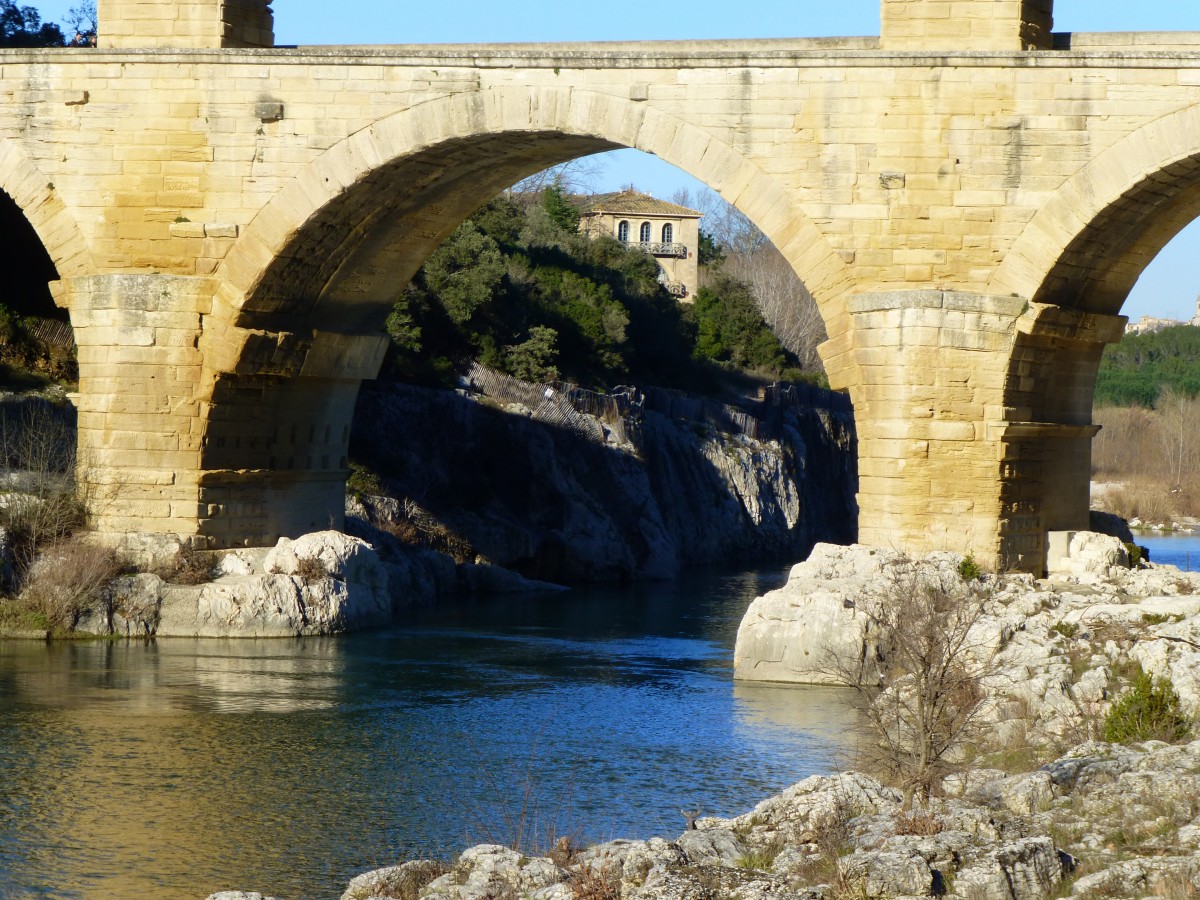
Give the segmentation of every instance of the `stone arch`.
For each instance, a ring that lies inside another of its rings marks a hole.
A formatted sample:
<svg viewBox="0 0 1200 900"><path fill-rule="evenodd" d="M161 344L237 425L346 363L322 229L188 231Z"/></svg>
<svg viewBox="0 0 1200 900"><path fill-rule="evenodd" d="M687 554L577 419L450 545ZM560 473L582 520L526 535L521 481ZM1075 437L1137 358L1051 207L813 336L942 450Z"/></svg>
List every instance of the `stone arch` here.
<svg viewBox="0 0 1200 900"><path fill-rule="evenodd" d="M0 188L11 197L34 229L50 257L61 280L94 273L95 268L90 250L71 212L58 194L52 181L32 163L16 142L10 139L2 139L0 143Z"/></svg>
<svg viewBox="0 0 1200 900"><path fill-rule="evenodd" d="M1041 531L1074 530L1088 526L1091 441L1097 429L1092 423L1094 388L1104 345L1121 339L1125 320L1117 314L1144 268L1183 227L1200 215L1200 105L1192 105L1163 116L1116 142L1072 176L1028 223L992 279L992 293L1027 299L1024 313L1018 318L1006 372L1003 408L1008 411L1005 464L1020 476L1008 485L1014 494L1003 498L1006 521L1019 522L1036 514Z"/></svg>
<svg viewBox="0 0 1200 900"><path fill-rule="evenodd" d="M1173 237L1200 214L1200 105L1192 105L1157 119L1115 143L1072 176L1029 222L992 278L992 293L1013 295L1090 314L1116 315L1142 271Z"/></svg>
<svg viewBox="0 0 1200 900"><path fill-rule="evenodd" d="M314 160L250 222L216 274L219 288L199 342L205 361L206 420L200 454L200 532L214 543L271 543L279 534L295 534L341 521L350 420L360 379L376 377L386 344L380 328L400 291L423 262L462 221L495 194L525 176L553 164L607 149L631 147L651 152L705 182L749 216L779 247L816 296L836 297L845 284L846 266L814 224L793 205L782 187L746 157L702 129L642 102L568 88L508 87L448 96L393 114L353 134Z"/></svg>
<svg viewBox="0 0 1200 900"><path fill-rule="evenodd" d="M381 291L384 280L398 291L423 260L482 201L527 174L574 157L626 146L655 154L706 183L753 220L783 252L816 297L835 296L842 289L846 266L814 223L788 200L785 190L748 158L697 126L641 102L572 88L504 87L435 99L389 116L341 141L313 162L258 213L216 273L222 281L221 297L237 325L250 326L284 317L309 321L315 311L317 327L334 318L358 331L368 322L348 322L346 305ZM405 241L415 246L404 261L387 249ZM393 200L399 180L407 197Z"/></svg>

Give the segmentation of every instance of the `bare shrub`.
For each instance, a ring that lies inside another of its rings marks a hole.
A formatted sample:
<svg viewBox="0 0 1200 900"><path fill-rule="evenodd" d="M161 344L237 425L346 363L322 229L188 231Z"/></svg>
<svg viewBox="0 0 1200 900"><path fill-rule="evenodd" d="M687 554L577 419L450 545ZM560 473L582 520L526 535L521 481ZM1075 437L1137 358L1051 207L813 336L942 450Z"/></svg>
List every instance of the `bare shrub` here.
<svg viewBox="0 0 1200 900"><path fill-rule="evenodd" d="M152 571L168 583L184 585L196 585L211 582L216 562L212 553L188 548L182 548L166 565Z"/></svg>
<svg viewBox="0 0 1200 900"><path fill-rule="evenodd" d="M898 812L895 821L895 835L935 836L944 830L944 823L942 819L930 810L924 808Z"/></svg>
<svg viewBox="0 0 1200 900"><path fill-rule="evenodd" d="M911 809L914 795L926 800L939 792L944 777L963 768L962 751L980 733L984 678L995 671L994 652L973 629L980 619L988 596L988 586L925 562L901 558L890 567L886 589L880 595L861 600L858 609L866 616L871 631L881 635L882 659L879 679L863 680L861 661L828 654L825 669L841 683L853 688L870 735L859 748L858 766L904 791L904 809Z"/></svg>
<svg viewBox="0 0 1200 900"><path fill-rule="evenodd" d="M44 616L53 629L68 630L74 628L83 612L102 603L102 589L122 572L122 563L117 554L109 548L77 538L69 538L47 548L30 568L19 600L30 609Z"/></svg>
<svg viewBox="0 0 1200 900"><path fill-rule="evenodd" d="M621 879L619 867L608 861L598 866L581 863L571 870L569 884L574 900L619 900L621 893Z"/></svg>
<svg viewBox="0 0 1200 900"><path fill-rule="evenodd" d="M40 548L60 542L85 524L85 508L77 495L74 474L76 463L76 444L74 430L63 414L47 405L27 405L16 417L0 416L0 452L5 470L5 492L0 498L0 526L6 530L12 547L18 577L23 576L33 563Z"/></svg>
<svg viewBox="0 0 1200 900"><path fill-rule="evenodd" d="M297 561L297 568L294 574L307 582L312 582L324 579L328 574L324 566L318 558L314 557L299 557Z"/></svg>

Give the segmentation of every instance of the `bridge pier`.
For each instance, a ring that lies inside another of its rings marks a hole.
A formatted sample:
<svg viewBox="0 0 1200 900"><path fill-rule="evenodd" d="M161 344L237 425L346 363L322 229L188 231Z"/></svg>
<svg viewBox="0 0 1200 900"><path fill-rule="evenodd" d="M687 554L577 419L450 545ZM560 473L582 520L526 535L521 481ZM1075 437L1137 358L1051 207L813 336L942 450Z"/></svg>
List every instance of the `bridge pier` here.
<svg viewBox="0 0 1200 900"><path fill-rule="evenodd" d="M107 535L149 534L173 535L199 546L264 545L311 530L341 526L350 424L359 383L377 374L387 342L383 335L345 335L322 332L273 332L232 326L228 317L213 312L218 283L210 278L124 274L74 278L67 289L79 357L79 429L77 478L94 527Z"/></svg>
<svg viewBox="0 0 1200 900"><path fill-rule="evenodd" d="M941 548L971 554L986 568L1042 572L1046 531L1087 528L1090 461L1092 387L1104 342L1119 340L1123 318L1087 315L1012 298L943 290L917 290L859 294L848 302L848 329L823 348L832 385L849 390L854 402L859 450L859 541L921 553Z"/></svg>

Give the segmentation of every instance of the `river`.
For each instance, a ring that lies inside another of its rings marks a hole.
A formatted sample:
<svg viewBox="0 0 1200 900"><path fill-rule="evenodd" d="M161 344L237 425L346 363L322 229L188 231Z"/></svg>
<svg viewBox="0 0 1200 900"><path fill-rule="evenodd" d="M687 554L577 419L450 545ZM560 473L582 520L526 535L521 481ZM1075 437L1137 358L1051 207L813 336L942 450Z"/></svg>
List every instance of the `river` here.
<svg viewBox="0 0 1200 900"><path fill-rule="evenodd" d="M1155 563L1173 565L1185 571L1200 571L1200 534L1148 532L1139 531L1134 533L1134 542L1150 549L1150 560Z"/></svg>
<svg viewBox="0 0 1200 900"><path fill-rule="evenodd" d="M683 809L730 816L809 774L834 769L851 721L843 690L733 684L732 645L738 621L753 596L783 582L783 571L769 572L696 574L677 583L489 600L421 614L388 633L319 640L42 643L0 641L0 898L201 898L218 889L254 889L289 900L335 897L358 871L422 855L445 858L474 841L524 839L535 845L561 834L587 841L681 832Z"/></svg>

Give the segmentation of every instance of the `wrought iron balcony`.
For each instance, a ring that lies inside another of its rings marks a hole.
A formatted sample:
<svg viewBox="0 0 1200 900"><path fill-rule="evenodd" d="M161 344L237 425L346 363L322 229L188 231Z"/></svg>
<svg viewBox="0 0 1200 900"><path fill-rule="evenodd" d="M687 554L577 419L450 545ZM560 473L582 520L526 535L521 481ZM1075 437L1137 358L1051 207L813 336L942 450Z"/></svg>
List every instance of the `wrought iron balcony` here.
<svg viewBox="0 0 1200 900"><path fill-rule="evenodd" d="M644 252L657 256L680 258L687 258L688 253L687 248L684 244L673 242L639 242L635 245Z"/></svg>

